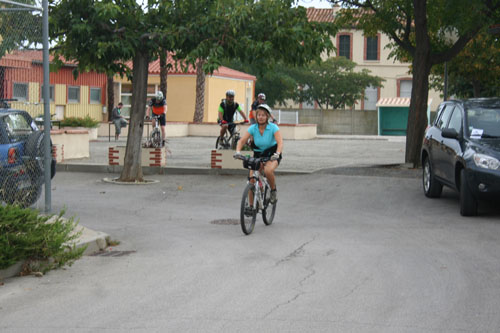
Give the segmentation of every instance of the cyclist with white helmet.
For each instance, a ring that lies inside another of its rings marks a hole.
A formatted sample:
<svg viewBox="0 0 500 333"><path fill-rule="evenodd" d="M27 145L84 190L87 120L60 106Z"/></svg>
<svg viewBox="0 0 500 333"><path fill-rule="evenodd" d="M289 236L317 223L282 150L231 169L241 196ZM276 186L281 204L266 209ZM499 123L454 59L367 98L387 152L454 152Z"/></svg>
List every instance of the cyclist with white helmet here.
<svg viewBox="0 0 500 333"><path fill-rule="evenodd" d="M244 118L245 122L248 122L247 118L243 111L241 107L238 103L234 101L235 94L234 90L228 90L226 93L226 99L223 99L219 106L218 111L218 122L221 126L220 135L221 141L224 136L227 128L232 134L236 125L233 124L234 118L234 114L238 111L240 115Z"/></svg>
<svg viewBox="0 0 500 333"><path fill-rule="evenodd" d="M162 146L165 146L165 141L166 137L165 130L166 120L167 104L162 92L158 91L155 96L149 101L147 110L146 115L146 119L149 119L150 111L155 115L160 117L158 119L161 127L162 141ZM156 125L156 121L153 117L153 127L157 126Z"/></svg>
<svg viewBox="0 0 500 333"><path fill-rule="evenodd" d="M255 115L258 105L265 104L266 104L266 95L263 93L259 93L257 96L257 100L254 101L251 106L250 116L249 116L251 125L256 123L256 121ZM271 118L272 122L276 123L277 122L272 114L271 113Z"/></svg>
<svg viewBox="0 0 500 333"><path fill-rule="evenodd" d="M242 136L237 145L234 157L238 158L245 143L252 137L252 146L254 153L254 157L267 157L271 159L264 163L264 172L271 188L271 195L270 199L273 204L277 201L276 181L274 173L282 158L283 140L279 127L275 124L269 121L272 110L267 104L262 104L257 107L256 116L257 123L250 126L247 131Z"/></svg>

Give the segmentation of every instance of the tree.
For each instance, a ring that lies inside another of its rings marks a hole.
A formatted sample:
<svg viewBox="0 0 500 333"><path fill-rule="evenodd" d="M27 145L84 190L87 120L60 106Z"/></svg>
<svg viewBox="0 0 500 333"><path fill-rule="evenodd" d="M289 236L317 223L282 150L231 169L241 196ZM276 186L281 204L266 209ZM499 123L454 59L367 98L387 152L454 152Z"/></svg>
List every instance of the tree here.
<svg viewBox="0 0 500 333"><path fill-rule="evenodd" d="M179 2L176 7L178 16L184 18L181 24L184 37L177 46L178 52L177 56L186 60L197 67L197 80L196 103L194 121L200 123L203 119L204 89L204 75L212 72L220 66L223 59L238 59L249 63L272 64L280 60L287 64L301 65L309 62L314 59L319 59L321 52L331 50L333 46L329 37L333 34L333 26L327 23L311 22L307 20L306 10L302 7L293 7L295 0L227 0L221 1L203 0Z"/></svg>
<svg viewBox="0 0 500 333"><path fill-rule="evenodd" d="M378 87L382 86L383 79L379 77L370 75L370 70L364 69L359 72L353 71L357 64L344 57L334 57L321 62L315 62L304 69L296 70L293 75L296 79L299 86L304 88L298 90L298 96L294 99L298 102L316 102L321 109L330 107L335 109L343 107L346 105L354 105L355 102L363 97L365 88L369 86Z"/></svg>
<svg viewBox="0 0 500 333"><path fill-rule="evenodd" d="M320 23L308 24L304 9L291 9L293 0L217 0L170 1L149 0L145 9L134 0L53 0L51 7L51 34L56 44L54 48L55 54L77 62L79 71L93 70L110 74L117 73L129 75L132 80L132 103L130 124L123 170L120 177L121 181L142 181L143 177L140 163L141 143L146 100L148 62L162 51L173 51L177 59L184 60L183 65L195 64L205 73L211 73L220 66L221 58L228 57L267 60L274 58L282 58L295 63L303 63L318 57L321 51L333 48L329 36L329 27ZM203 94L197 96L198 105L194 120L203 120ZM124 64L133 59L133 72ZM198 90L202 91L204 84L198 81Z"/></svg>
<svg viewBox="0 0 500 333"><path fill-rule="evenodd" d="M2 3L2 7L3 11L0 12L0 59L9 51L30 47L34 44L42 44L42 14L38 11L33 11L25 10L28 8L12 3ZM35 0L24 0L19 2L27 5L34 6L37 4ZM14 9L21 9L21 10L12 11Z"/></svg>
<svg viewBox="0 0 500 333"><path fill-rule="evenodd" d="M148 65L153 56L162 50L171 50L176 32L169 18L173 1L148 1L148 7L144 8L134 0L104 0L100 1L92 0L58 0L52 2L50 8L50 30L51 36L56 45L53 49L56 57L62 56L67 60L75 60L78 65L77 70L81 72L93 70L111 75L118 73L122 75L128 75L132 81L132 105L126 152L124 162L124 167L119 179L128 182L143 181L141 162L141 144L144 121L147 92ZM134 65L132 71L125 65L130 59ZM60 65L62 61L56 60Z"/></svg>
<svg viewBox="0 0 500 333"><path fill-rule="evenodd" d="M456 96L460 98L483 97L489 97L500 96L500 38L491 34L485 29L467 44L467 46L454 58L448 64L448 94ZM444 65L433 66L431 73L431 86L436 89L443 91L444 87Z"/></svg>
<svg viewBox="0 0 500 333"><path fill-rule="evenodd" d="M381 31L389 36L397 48L395 53L401 58L411 59L413 75L411 99L408 119L405 161L416 166L420 164L420 153L423 136L427 123L427 118L426 114L429 84L429 76L432 66L451 60L482 28L489 25L499 17L500 0L494 0L363 0L330 0L334 3L342 3L345 8L340 12L337 22L343 24L356 25L369 35Z"/></svg>
<svg viewBox="0 0 500 333"><path fill-rule="evenodd" d="M278 103L284 104L286 100L295 99L297 96L297 82L292 76L292 71L301 67L294 67L289 65L285 65L282 61L272 64L244 63L237 59L227 59L222 62L224 66L248 73L256 76L256 93L263 92L266 94L266 103L272 106Z"/></svg>

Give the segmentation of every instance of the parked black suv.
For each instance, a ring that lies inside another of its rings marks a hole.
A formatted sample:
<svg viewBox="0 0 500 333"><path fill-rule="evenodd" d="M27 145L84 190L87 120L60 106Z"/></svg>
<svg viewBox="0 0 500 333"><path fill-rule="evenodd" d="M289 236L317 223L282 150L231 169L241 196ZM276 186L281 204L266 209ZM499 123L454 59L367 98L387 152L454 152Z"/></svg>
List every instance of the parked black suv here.
<svg viewBox="0 0 500 333"><path fill-rule="evenodd" d="M31 206L38 200L41 194L44 181L44 133L40 131L31 117L26 111L11 109L5 101L0 100L0 200L10 204L18 204L23 207ZM55 161L51 156L51 179L55 174Z"/></svg>
<svg viewBox="0 0 500 333"><path fill-rule="evenodd" d="M472 216L477 215L477 200L482 199L500 197L500 98L479 98L481 99L457 100L446 101L440 104L436 118L432 125L426 131L423 142L421 156L423 171L423 187L426 197L435 198L441 195L443 184L460 192L460 213L464 216Z"/></svg>

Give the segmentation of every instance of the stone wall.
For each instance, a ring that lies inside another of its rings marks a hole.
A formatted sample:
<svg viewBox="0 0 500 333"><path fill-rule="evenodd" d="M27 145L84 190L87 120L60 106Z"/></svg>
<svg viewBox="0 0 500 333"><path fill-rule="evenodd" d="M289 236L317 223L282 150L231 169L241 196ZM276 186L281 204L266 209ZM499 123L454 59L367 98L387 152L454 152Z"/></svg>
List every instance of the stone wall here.
<svg viewBox="0 0 500 333"><path fill-rule="evenodd" d="M299 110L299 124L317 124L317 130L318 134L342 134L365 135L377 135L378 129L378 118L377 111L343 110L320 110L316 109L312 110Z"/></svg>

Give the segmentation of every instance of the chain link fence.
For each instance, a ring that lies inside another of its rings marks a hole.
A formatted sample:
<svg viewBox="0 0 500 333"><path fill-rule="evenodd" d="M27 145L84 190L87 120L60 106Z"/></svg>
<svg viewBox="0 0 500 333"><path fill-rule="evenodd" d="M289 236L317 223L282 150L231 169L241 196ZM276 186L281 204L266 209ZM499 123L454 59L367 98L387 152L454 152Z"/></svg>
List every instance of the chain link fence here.
<svg viewBox="0 0 500 333"><path fill-rule="evenodd" d="M4 203L20 205L24 207L33 206L38 209L42 208L44 193L45 175L44 132L40 130L43 124L44 104L42 95L43 77L42 12L39 2L27 0L14 2L15 1L0 0L0 198ZM51 167L51 174L55 174L55 161ZM47 156L51 161L53 156Z"/></svg>

